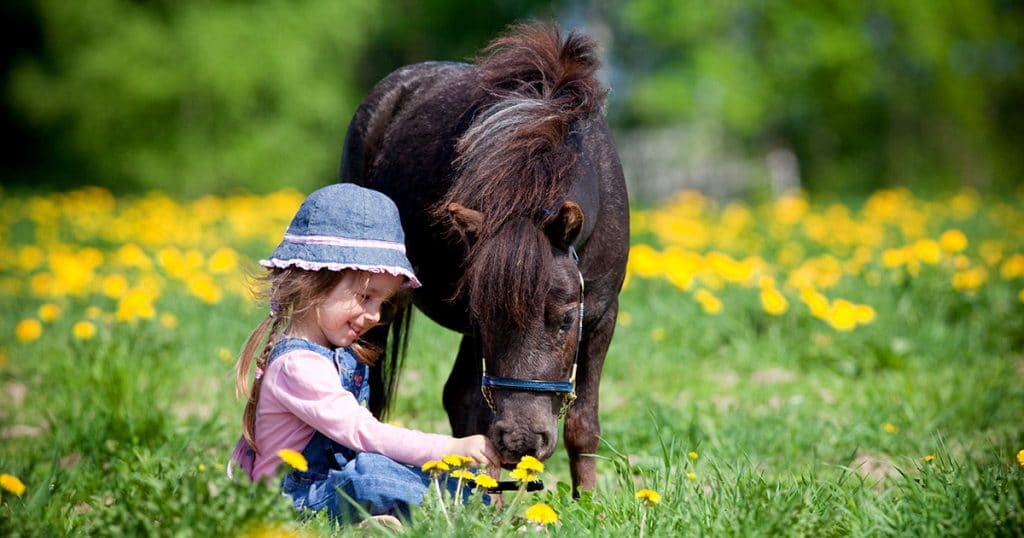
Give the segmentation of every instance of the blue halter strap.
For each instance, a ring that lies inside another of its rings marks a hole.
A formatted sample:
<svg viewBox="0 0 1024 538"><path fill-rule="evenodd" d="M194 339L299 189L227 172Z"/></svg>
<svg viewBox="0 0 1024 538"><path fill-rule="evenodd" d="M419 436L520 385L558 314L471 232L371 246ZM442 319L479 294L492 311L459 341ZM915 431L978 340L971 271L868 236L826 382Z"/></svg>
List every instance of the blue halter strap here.
<svg viewBox="0 0 1024 538"><path fill-rule="evenodd" d="M574 246L570 246L569 253L576 265L580 286L580 296L578 318L578 336L577 345L569 379L557 381L530 379L523 379L491 376L487 374L486 357L482 358L481 392L492 412L496 412L492 394L493 389L536 392L547 392L563 394L563 402L559 415L563 416L576 398L575 383L579 352L582 343L584 308L584 279L582 273L578 268L579 258Z"/></svg>

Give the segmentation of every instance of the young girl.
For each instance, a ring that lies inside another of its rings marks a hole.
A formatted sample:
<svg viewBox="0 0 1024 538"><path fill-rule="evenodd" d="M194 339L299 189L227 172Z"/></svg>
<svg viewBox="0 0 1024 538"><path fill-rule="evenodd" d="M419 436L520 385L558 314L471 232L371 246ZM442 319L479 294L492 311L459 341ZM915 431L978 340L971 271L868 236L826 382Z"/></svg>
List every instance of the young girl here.
<svg viewBox="0 0 1024 538"><path fill-rule="evenodd" d="M302 452L310 466L306 472L294 471L285 476L280 487L297 509L326 510L336 519L353 522L362 514L352 501L368 513L408 516L409 505L419 503L429 481L417 466L450 454L463 455L497 470L500 460L494 447L483 435L460 438L424 433L379 422L366 408L369 396L368 367L376 358L374 351L359 345L359 336L380 322L382 307L403 287L415 288L420 285L405 254L404 236L395 204L381 193L351 184L335 184L313 192L302 204L273 255L259 263L268 269L270 314L251 334L237 363L237 390L245 395L251 366L255 361L255 380L243 415L243 434L231 458L254 480L272 477L281 461L276 453L283 448Z"/></svg>

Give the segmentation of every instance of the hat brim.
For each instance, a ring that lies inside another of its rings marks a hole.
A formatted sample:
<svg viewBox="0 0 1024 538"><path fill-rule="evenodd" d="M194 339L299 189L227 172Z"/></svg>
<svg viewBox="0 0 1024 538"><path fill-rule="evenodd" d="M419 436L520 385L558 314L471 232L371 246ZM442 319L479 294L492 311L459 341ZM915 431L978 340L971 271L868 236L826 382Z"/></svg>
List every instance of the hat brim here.
<svg viewBox="0 0 1024 538"><path fill-rule="evenodd" d="M322 270L338 271L350 269L389 274L406 278L403 288L417 288L422 285L416 276L407 257L400 251L392 249L365 247L356 248L327 245L312 245L292 243L281 243L269 259L258 261L261 266L269 268L279 268L298 267L305 270Z"/></svg>

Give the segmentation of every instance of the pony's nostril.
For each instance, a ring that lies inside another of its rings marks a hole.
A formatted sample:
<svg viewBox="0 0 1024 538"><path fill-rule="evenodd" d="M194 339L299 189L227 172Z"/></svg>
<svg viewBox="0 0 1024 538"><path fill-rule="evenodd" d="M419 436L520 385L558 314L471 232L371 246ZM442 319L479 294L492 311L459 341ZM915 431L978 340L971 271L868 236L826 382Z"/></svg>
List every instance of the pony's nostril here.
<svg viewBox="0 0 1024 538"><path fill-rule="evenodd" d="M536 452L539 453L548 447L550 442L551 436L546 430L537 434L538 441L537 450Z"/></svg>

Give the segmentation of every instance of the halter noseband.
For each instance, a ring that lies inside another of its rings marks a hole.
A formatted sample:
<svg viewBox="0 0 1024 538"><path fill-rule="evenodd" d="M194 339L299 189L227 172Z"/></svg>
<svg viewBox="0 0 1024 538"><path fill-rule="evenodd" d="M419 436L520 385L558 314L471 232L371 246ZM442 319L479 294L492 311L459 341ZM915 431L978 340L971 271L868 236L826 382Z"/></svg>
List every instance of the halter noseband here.
<svg viewBox="0 0 1024 538"><path fill-rule="evenodd" d="M482 357L481 391L491 411L496 413L492 392L495 389L535 392L549 392L563 394L563 401L559 414L559 418L563 417L576 398L575 383L579 351L582 344L584 308L584 279L582 273L578 268L579 258L574 246L569 246L569 253L576 265L580 286L580 295L578 323L578 336L577 345L569 379L562 381L553 381L530 379L523 379L491 376L487 374L486 358Z"/></svg>

